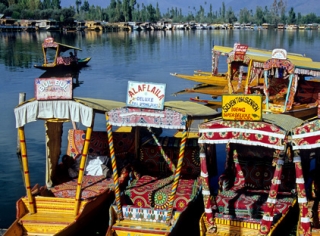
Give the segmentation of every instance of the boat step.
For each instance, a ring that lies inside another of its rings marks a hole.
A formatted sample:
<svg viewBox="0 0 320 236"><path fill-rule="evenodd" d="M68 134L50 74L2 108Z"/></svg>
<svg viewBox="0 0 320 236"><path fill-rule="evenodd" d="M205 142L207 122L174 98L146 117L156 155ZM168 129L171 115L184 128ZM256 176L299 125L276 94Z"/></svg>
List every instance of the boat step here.
<svg viewBox="0 0 320 236"><path fill-rule="evenodd" d="M35 200L36 212L41 213L41 212L52 213L60 213L73 214L74 212L75 204L75 200L73 199L65 198L45 197L36 197ZM29 203L27 198L22 198L23 203L24 203L28 210L30 212L30 208ZM81 201L79 210L80 212L84 209L83 208L87 202L85 201Z"/></svg>
<svg viewBox="0 0 320 236"><path fill-rule="evenodd" d="M25 232L27 233L23 234L23 236L53 236L54 234L41 233L37 233Z"/></svg>
<svg viewBox="0 0 320 236"><path fill-rule="evenodd" d="M38 213L31 214L27 214L20 219L19 222L27 233L29 234L27 235L49 235L54 234L62 230L75 221L76 217L72 214L65 214L60 212L56 213L48 213L36 212Z"/></svg>
<svg viewBox="0 0 320 236"><path fill-rule="evenodd" d="M116 231L116 235L121 236L127 236L129 231L130 232L137 232L137 235L155 235L153 234L160 235L165 235L169 234L172 229L172 226L168 226L167 224L163 223L159 223L144 221L145 222L140 221L130 220L122 220L124 221L117 222L113 225L112 230Z"/></svg>

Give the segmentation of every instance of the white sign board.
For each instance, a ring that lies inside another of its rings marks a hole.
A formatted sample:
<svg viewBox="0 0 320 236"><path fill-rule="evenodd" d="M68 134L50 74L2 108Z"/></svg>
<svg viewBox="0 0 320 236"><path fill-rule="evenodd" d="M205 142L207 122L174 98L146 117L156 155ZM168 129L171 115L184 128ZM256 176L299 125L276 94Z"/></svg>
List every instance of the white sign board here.
<svg viewBox="0 0 320 236"><path fill-rule="evenodd" d="M72 77L59 78L55 78L53 77L51 78L39 78L35 79L35 98L38 100L54 100L61 99L63 100L68 99L72 99Z"/></svg>
<svg viewBox="0 0 320 236"><path fill-rule="evenodd" d="M279 59L287 59L287 51L284 49L274 49L272 52L272 58Z"/></svg>
<svg viewBox="0 0 320 236"><path fill-rule="evenodd" d="M146 108L153 109L157 109L162 110L164 106L165 94L166 84L151 83L132 81L128 81L127 98L126 105L132 107Z"/></svg>

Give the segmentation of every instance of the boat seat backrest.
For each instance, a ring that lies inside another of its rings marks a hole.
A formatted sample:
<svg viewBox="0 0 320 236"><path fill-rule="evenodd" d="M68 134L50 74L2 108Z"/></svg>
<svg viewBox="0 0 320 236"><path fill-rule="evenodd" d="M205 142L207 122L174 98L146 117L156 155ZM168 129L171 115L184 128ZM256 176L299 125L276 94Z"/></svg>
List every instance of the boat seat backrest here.
<svg viewBox="0 0 320 236"><path fill-rule="evenodd" d="M237 157L237 161L232 163L233 175L235 177L233 182L234 186L239 187L245 187L249 189L264 190L269 190L271 186L271 182L275 171L275 167L272 163L273 159L274 150L272 149L261 147L249 147L244 145L237 148L236 151L238 155ZM288 192L295 188L295 167L293 162L285 162L282 169L281 179L281 183L279 187L279 191ZM240 168L241 172L236 169ZM242 181L238 181L242 179Z"/></svg>
<svg viewBox="0 0 320 236"><path fill-rule="evenodd" d="M117 161L122 162L126 157L134 152L134 133L127 133L115 132L113 135L113 141L114 150ZM110 156L107 132L103 131L93 131L91 135L90 143L88 153L90 155ZM84 144L85 138L85 130L78 130L70 129L68 132L68 140L67 155L72 156L74 159L81 155Z"/></svg>
<svg viewBox="0 0 320 236"><path fill-rule="evenodd" d="M164 159L158 146L152 140L142 146L140 150L140 159L141 163L144 167L145 173L142 174L150 175L155 177L164 176L168 176L173 175L168 165ZM181 176L184 178L195 178L199 176L200 170L199 147L198 146L197 139L187 139L183 164L181 171ZM176 167L178 159L180 150L179 146L181 138L169 137L162 137L158 139L161 144L163 149L168 157L174 164Z"/></svg>

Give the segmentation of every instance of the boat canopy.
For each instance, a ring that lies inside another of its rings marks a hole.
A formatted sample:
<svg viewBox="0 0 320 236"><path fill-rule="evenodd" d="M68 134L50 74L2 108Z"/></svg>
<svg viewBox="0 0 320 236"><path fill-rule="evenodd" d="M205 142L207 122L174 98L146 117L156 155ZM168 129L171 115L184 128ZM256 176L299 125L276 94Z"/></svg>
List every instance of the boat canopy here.
<svg viewBox="0 0 320 236"><path fill-rule="evenodd" d="M250 57L260 59L266 58L268 59L272 57L272 50L266 50L253 48L249 47L246 52L246 56L247 55ZM288 59L295 60L305 61L308 62L312 62L312 58L307 57L301 54L291 53L287 53L287 55ZM213 51L219 52L223 55L227 55L233 52L234 47L216 46L216 44L213 48Z"/></svg>
<svg viewBox="0 0 320 236"><path fill-rule="evenodd" d="M41 119L49 119L70 120L76 122L81 122L84 126L89 127L91 126L93 121L94 113L104 113L112 109L119 107L123 107L125 103L109 100L98 99L88 98L75 98L71 100L60 100L40 101L33 99L27 101L21 104L14 109L15 116L16 122L16 127L18 128L23 126L27 123Z"/></svg>
<svg viewBox="0 0 320 236"><path fill-rule="evenodd" d="M220 113L210 108L200 104L188 101L172 101L164 103L164 110L158 110L138 108L127 107L119 108L112 110L108 112L110 124L116 126L136 126L151 127L173 129L184 129L188 126L187 122L190 120L196 120L212 118L217 117Z"/></svg>
<svg viewBox="0 0 320 236"><path fill-rule="evenodd" d="M315 119L307 122L299 126L295 127L292 131L292 136L293 150L304 149L312 150L312 149L320 147L320 121L319 119Z"/></svg>
<svg viewBox="0 0 320 236"><path fill-rule="evenodd" d="M60 53L61 52L64 52L68 50L80 50L80 51L83 49L72 46L56 42L47 40L45 40L42 45L42 46L44 49L49 48L59 48Z"/></svg>
<svg viewBox="0 0 320 236"><path fill-rule="evenodd" d="M297 118L291 116L279 114L263 114L263 118L262 121L226 121L219 119L207 122L199 125L199 131L200 135L198 143L221 144L226 143L238 143L248 145L262 146L281 150L285 150L284 141L286 141L288 133L295 127L302 124L304 122Z"/></svg>

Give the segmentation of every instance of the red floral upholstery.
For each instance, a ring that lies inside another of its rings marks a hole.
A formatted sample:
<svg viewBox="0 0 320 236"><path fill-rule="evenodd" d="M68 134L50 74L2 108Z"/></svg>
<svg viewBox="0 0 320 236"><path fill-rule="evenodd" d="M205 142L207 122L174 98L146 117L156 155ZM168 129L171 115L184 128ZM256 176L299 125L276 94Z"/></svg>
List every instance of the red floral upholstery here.
<svg viewBox="0 0 320 236"><path fill-rule="evenodd" d="M141 154L140 159L143 166L144 166L145 174L157 177L160 176L170 176L172 173L169 168L162 155L158 146L156 146L153 142L149 142L140 149ZM184 178L195 178L199 177L200 169L199 148L196 139L188 139L186 145L184 158L183 165L181 171L181 176ZM160 142L166 154L175 165L177 164L180 148L179 150L180 138L171 138L165 137L159 139L159 143Z"/></svg>
<svg viewBox="0 0 320 236"><path fill-rule="evenodd" d="M172 189L173 178L169 177L164 179L158 179L154 177L150 176L143 176L138 180L134 181L127 189L125 193L129 197L132 202L133 206L145 208L152 207L155 209L168 209L168 199ZM193 199L199 190L199 184L197 180L192 180L180 179L179 182L174 203L174 209L179 211L183 211L187 206L189 202Z"/></svg>
<svg viewBox="0 0 320 236"><path fill-rule="evenodd" d="M82 199L87 199L95 197L99 195L109 189L113 189L114 188L113 179L109 178L105 178L104 176L94 176L85 175L83 178L81 196ZM57 185L50 189L53 194L57 197L66 198L75 198L76 191L77 187L77 178L64 183Z"/></svg>
<svg viewBox="0 0 320 236"><path fill-rule="evenodd" d="M221 181L229 181L228 188L222 188L215 200L215 207L219 214L230 215L236 217L242 217L257 218L261 219L266 206L272 178L273 178L275 168L272 164L273 156L273 150L267 148L250 146L250 150L248 147L236 145L232 145L229 155L227 169L228 171L221 176ZM294 164L290 162L285 164L282 169L281 182L275 208L275 214L285 213L293 203L295 197L291 192L295 185L295 168ZM226 180L228 176L234 179ZM221 186L227 186L222 183ZM232 156L233 162L230 161ZM230 174L230 170L234 172ZM234 184L231 183L233 180Z"/></svg>
<svg viewBox="0 0 320 236"><path fill-rule="evenodd" d="M134 133L113 133L113 137L115 153L116 157L122 158L126 157L128 153L134 153ZM110 156L109 152L109 148L107 132L101 131L92 131L91 138L89 147L88 154L95 155L100 155L104 156L105 155ZM68 133L68 140L67 155L71 156L75 158L81 154L83 148L85 137L85 130L75 130L71 129Z"/></svg>

